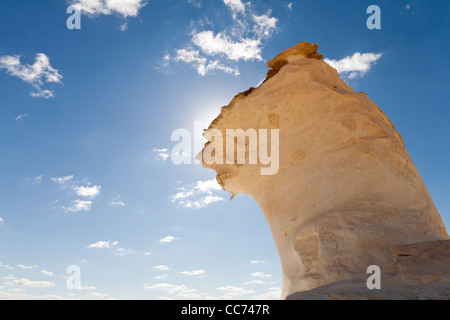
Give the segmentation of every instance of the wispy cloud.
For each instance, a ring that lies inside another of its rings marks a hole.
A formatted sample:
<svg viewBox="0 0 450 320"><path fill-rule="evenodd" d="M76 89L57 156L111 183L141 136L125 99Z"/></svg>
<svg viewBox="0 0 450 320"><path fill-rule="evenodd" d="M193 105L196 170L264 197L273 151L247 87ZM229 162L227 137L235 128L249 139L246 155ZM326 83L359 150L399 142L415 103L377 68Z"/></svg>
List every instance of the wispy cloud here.
<svg viewBox="0 0 450 320"><path fill-rule="evenodd" d="M52 282L44 281L34 281L24 278L21 279L13 280L5 283L9 286L18 287L38 288L46 288L53 287L56 285Z"/></svg>
<svg viewBox="0 0 450 320"><path fill-rule="evenodd" d="M25 118L27 118L31 116L27 113L22 113L24 114L21 114L15 117L15 120L21 122L23 122Z"/></svg>
<svg viewBox="0 0 450 320"><path fill-rule="evenodd" d="M324 61L337 70L339 74L349 79L363 77L381 57L383 53L363 53L355 52L352 56L348 56L340 60L329 59L325 58Z"/></svg>
<svg viewBox="0 0 450 320"><path fill-rule="evenodd" d="M118 14L124 18L131 17L136 17L138 14L140 9L147 5L147 1L143 0L72 0L68 2L76 7L80 11L91 16L105 15Z"/></svg>
<svg viewBox="0 0 450 320"><path fill-rule="evenodd" d="M172 196L172 202L177 203L181 205L186 208L193 208L198 209L203 208L213 203L225 200L222 195L224 192L220 186L215 179L211 179L213 180L201 181L196 182L196 184L178 188L179 192Z"/></svg>
<svg viewBox="0 0 450 320"><path fill-rule="evenodd" d="M4 263L0 262L0 268L4 268L9 270L13 270L14 268L7 264L2 264Z"/></svg>
<svg viewBox="0 0 450 320"><path fill-rule="evenodd" d="M165 265L157 265L159 266L154 266L153 269L156 270L161 271L165 271L169 270L169 267Z"/></svg>
<svg viewBox="0 0 450 320"><path fill-rule="evenodd" d="M165 283L159 283L157 284L152 284L154 285L147 284L143 284L143 288L150 290L159 290L164 291L170 295L174 295L180 298L187 299L194 299L199 298L202 296L201 295L197 293L198 289L190 289L185 285L180 285ZM170 299L166 297L162 297L160 298L168 299Z"/></svg>
<svg viewBox="0 0 450 320"><path fill-rule="evenodd" d="M169 243L179 239L178 237L171 236L167 236L162 238L157 242L160 243Z"/></svg>
<svg viewBox="0 0 450 320"><path fill-rule="evenodd" d="M164 148L157 148L153 149L153 151L160 160L165 161L170 157L169 152L168 154L168 149Z"/></svg>
<svg viewBox="0 0 450 320"><path fill-rule="evenodd" d="M240 74L237 63L241 61L263 61L261 54L264 43L277 29L278 19L272 16L272 11L270 10L263 14L256 12L254 7L250 2L244 3L240 0L222 0L227 10L232 13L233 21L230 26L223 30L218 32L213 31L212 23L207 19L208 24L201 21L192 27L191 37L189 42L183 47L175 50L175 55L165 54L163 66L168 66L170 61L183 62L192 65L200 75L204 76L211 73L216 70L232 74L236 76Z"/></svg>
<svg viewBox="0 0 450 320"><path fill-rule="evenodd" d="M12 56L8 55L0 56L0 69L6 69L6 72L13 76L17 77L22 80L31 85L36 91L31 93L31 96L35 97L50 98L54 97L54 92L50 90L42 88L45 84L61 84L61 79L63 78L56 69L51 66L49 57L42 53L37 53L35 61L33 65L26 64L22 64L20 56L16 55Z"/></svg>
<svg viewBox="0 0 450 320"><path fill-rule="evenodd" d="M250 263L255 264L259 264L264 263L267 261L263 260L251 260Z"/></svg>
<svg viewBox="0 0 450 320"><path fill-rule="evenodd" d="M54 273L46 270L41 270L40 272L45 275L51 277L55 274Z"/></svg>
<svg viewBox="0 0 450 320"><path fill-rule="evenodd" d="M260 280L251 280L253 281L245 282L244 285L260 284L264 284L264 281Z"/></svg>
<svg viewBox="0 0 450 320"><path fill-rule="evenodd" d="M0 219L0 225L5 223L5 221L1 216Z"/></svg>
<svg viewBox="0 0 450 320"><path fill-rule="evenodd" d="M184 271L180 272L181 274L191 276L196 276L201 275L206 273L205 271L201 269L201 270L188 271Z"/></svg>
<svg viewBox="0 0 450 320"><path fill-rule="evenodd" d="M72 180L74 177L74 175L68 175L70 176L56 177L51 178L51 182L52 181L56 183L62 184L66 184L68 182L72 181Z"/></svg>
<svg viewBox="0 0 450 320"><path fill-rule="evenodd" d="M30 270L34 268L36 266L29 266L21 264L20 264L16 265L16 266L21 269Z"/></svg>
<svg viewBox="0 0 450 320"><path fill-rule="evenodd" d="M270 274L266 274L263 272L253 272L255 273L251 273L252 278L253 277L266 278L272 277L272 275Z"/></svg>
<svg viewBox="0 0 450 320"><path fill-rule="evenodd" d="M276 300L280 299L281 293L281 288L277 287L271 287L273 288L269 288L268 291L258 295L251 298L254 300Z"/></svg>
<svg viewBox="0 0 450 320"><path fill-rule="evenodd" d="M252 294L255 292L254 290L246 289L238 287L232 286L221 286L223 287L218 287L217 290L218 291L224 294L224 299L229 299L234 298L245 295Z"/></svg>
<svg viewBox="0 0 450 320"><path fill-rule="evenodd" d="M79 199L71 201L71 202L70 206L66 207L67 206L62 206L62 207L66 212L70 212L75 213L83 211L90 211L92 206L92 201L88 200L82 200Z"/></svg>

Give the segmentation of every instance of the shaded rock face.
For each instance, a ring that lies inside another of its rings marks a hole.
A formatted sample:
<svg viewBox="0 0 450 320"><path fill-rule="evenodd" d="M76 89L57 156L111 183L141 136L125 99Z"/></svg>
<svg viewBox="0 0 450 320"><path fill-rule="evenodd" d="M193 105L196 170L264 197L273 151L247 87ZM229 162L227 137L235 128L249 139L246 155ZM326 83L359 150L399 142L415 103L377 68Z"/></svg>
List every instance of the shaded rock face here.
<svg viewBox="0 0 450 320"><path fill-rule="evenodd" d="M448 239L446 229L420 176L406 150L401 137L379 107L363 93L354 91L340 79L336 70L323 61L317 45L303 42L280 54L267 64L271 69L265 82L257 88L238 94L212 123L209 129L219 130L226 137L226 129L279 129L279 171L274 175L261 175L262 164L240 164L222 159L224 164L202 164L217 172L217 179L223 188L233 194L244 193L251 195L260 206L270 226L283 268L282 299L294 293L350 279L356 274L365 273L369 265L385 266L394 262L393 246ZM267 149L271 150L271 140L267 139Z"/></svg>

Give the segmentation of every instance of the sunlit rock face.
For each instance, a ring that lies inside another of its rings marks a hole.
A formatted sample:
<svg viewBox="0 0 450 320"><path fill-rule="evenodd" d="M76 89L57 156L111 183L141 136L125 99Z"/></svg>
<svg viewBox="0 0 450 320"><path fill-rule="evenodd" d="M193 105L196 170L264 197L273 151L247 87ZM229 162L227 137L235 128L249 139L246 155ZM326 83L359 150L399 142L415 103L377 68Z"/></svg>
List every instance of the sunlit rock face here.
<svg viewBox="0 0 450 320"><path fill-rule="evenodd" d="M238 94L213 122L209 128L222 133L225 141L226 129L279 130L279 165L275 174L261 174L261 168L267 168L267 164L239 164L224 152L211 152L217 163L202 163L204 167L215 170L221 186L233 194L244 193L251 195L258 203L268 222L279 253L283 271L282 297L352 278L356 274L365 273L369 265L386 266L394 262L393 246L449 239L441 218L417 170L407 152L401 137L390 121L377 105L363 93L353 91L348 84L340 79L336 70L323 61L317 45L302 42L280 54L268 63L269 71L266 81L257 88ZM274 152L270 137L259 147ZM207 132L204 136L215 142Z"/></svg>

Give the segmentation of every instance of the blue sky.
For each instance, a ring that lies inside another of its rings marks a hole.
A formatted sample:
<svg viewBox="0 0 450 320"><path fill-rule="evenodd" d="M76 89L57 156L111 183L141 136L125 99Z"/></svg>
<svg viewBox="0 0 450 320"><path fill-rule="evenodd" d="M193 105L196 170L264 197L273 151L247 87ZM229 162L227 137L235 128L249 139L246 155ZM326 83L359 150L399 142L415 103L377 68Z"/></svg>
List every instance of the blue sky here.
<svg viewBox="0 0 450 320"><path fill-rule="evenodd" d="M332 1L148 0L79 0L67 1L1 0L0 8L0 298L149 299L278 299L281 285L281 267L269 228L259 207L249 196L239 195L232 201L228 201L230 195L216 187L214 172L195 165L174 165L171 160L172 132L181 127L193 133L195 121L202 121L204 128L236 94L258 84L267 74L266 62L282 51L302 41L317 43L328 62L334 65L355 91L364 91L387 114L401 135L446 225L450 226L449 111L449 1ZM368 30L366 8L374 3L381 8L381 30ZM67 266L77 265L81 271L81 289L71 290L66 286ZM72 4L81 10L81 30L68 30L66 8Z"/></svg>

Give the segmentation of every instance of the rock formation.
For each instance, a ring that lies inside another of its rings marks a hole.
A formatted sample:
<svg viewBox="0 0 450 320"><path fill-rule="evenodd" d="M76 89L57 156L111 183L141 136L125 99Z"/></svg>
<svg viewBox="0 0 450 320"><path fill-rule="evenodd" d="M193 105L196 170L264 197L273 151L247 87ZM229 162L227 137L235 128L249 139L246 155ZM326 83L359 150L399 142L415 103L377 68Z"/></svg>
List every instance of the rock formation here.
<svg viewBox="0 0 450 320"><path fill-rule="evenodd" d="M430 249L438 243L448 255L449 249L448 235L440 216L417 170L407 152L401 137L390 121L377 105L363 93L353 91L348 84L340 79L336 70L323 61L316 44L302 42L280 54L268 63L270 70L264 84L237 95L212 123L210 127L226 136L226 129L279 129L279 171L273 175L261 175L260 169L264 164L244 164L229 160L224 153L212 153L213 157L223 156L222 161L202 165L217 172L217 179L221 186L233 194L243 193L251 195L260 206L270 226L283 268L282 298L333 298L332 291L341 290L334 298L365 298L359 292L351 290L357 285L370 294L376 295L365 287L368 265L381 266L382 278L388 275L392 285L405 274L414 274L414 270L426 270L426 266L416 266L413 271L399 270L410 263L403 263L402 250L417 250L424 247L416 243L429 242ZM447 281L439 283L450 299L449 265L447 260L438 270L426 275L437 281L434 272ZM428 255L421 251L417 263L431 263ZM399 288L393 295L400 298L410 298ZM433 297L424 290L419 298ZM385 291L379 290L380 297L390 298ZM270 151L271 139L266 144ZM404 283L414 286L414 281Z"/></svg>

